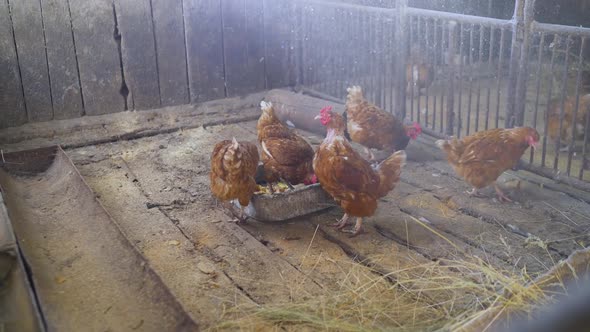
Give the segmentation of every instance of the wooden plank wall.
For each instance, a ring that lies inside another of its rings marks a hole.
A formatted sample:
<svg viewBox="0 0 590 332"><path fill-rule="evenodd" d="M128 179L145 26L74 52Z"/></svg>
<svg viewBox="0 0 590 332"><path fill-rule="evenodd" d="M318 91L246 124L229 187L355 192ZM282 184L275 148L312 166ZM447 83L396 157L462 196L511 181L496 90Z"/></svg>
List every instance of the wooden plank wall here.
<svg viewBox="0 0 590 332"><path fill-rule="evenodd" d="M331 49L344 50L342 43L348 40L332 40L315 26L313 32L305 29L310 20L305 17L310 8L301 0L0 0L0 128L17 126L30 122L64 119L132 110L141 110L199 102L303 83L305 75L318 75L303 66L305 56L304 39L316 39L326 45L316 57L328 56ZM334 34L348 25L333 26L334 18L347 13L330 10L326 24ZM329 66L321 65L322 73L327 74L338 69L331 61ZM327 19L314 12L313 17L322 20Z"/></svg>

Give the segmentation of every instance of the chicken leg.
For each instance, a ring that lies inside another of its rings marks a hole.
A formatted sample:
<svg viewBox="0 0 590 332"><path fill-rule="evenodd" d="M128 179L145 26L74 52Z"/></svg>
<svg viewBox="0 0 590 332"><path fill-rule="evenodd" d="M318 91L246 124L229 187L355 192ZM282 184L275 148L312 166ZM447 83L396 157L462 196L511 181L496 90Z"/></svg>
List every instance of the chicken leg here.
<svg viewBox="0 0 590 332"><path fill-rule="evenodd" d="M497 195L500 202L512 202L512 200L507 196L504 193L499 187L496 183L494 183L494 187Z"/></svg>
<svg viewBox="0 0 590 332"><path fill-rule="evenodd" d="M473 186L472 190L465 192L471 197L480 197L478 198L485 197L480 193L479 193L478 189L474 187Z"/></svg>
<svg viewBox="0 0 590 332"><path fill-rule="evenodd" d="M361 217L357 217L357 220L355 225L353 229L351 230L344 230L344 232L351 233L350 237L354 237L364 232L362 225L363 218Z"/></svg>
<svg viewBox="0 0 590 332"><path fill-rule="evenodd" d="M227 201L222 203L223 206L230 211L234 218L230 221L239 224L245 222L248 218L245 212L245 207L240 205L240 214L236 213L233 203L235 201L231 201L227 202Z"/></svg>
<svg viewBox="0 0 590 332"><path fill-rule="evenodd" d="M341 229L345 227L348 223L349 216L348 215L348 214L344 214L342 218L335 223L331 225L337 229Z"/></svg>

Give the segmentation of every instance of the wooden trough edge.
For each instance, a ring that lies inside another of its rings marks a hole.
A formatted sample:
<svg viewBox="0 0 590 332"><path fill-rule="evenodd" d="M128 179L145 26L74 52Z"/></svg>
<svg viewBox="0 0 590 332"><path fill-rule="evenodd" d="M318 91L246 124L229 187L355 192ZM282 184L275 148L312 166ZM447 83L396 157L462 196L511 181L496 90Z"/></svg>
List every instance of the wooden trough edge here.
<svg viewBox="0 0 590 332"><path fill-rule="evenodd" d="M27 272L23 255L18 245L7 210L3 195L0 191L0 256L6 256L11 257L16 261L7 266L0 264L0 275L7 278L2 281L8 281L7 287L17 288L21 291L13 291L3 292L4 301L11 303L0 303L0 308L6 305L14 306L21 316L11 322L1 322L3 327L9 328L14 328L23 331L46 331L47 329L32 282L31 277ZM26 299L21 295L26 293ZM8 270L3 270L4 267L8 267Z"/></svg>
<svg viewBox="0 0 590 332"><path fill-rule="evenodd" d="M70 170L78 180L85 191L92 195L94 202L107 219L110 224L114 227L122 245L127 248L134 257L139 261L144 275L152 280L163 296L160 302L168 302L167 307L178 315L176 322L175 331L199 331L199 326L185 310L182 305L172 293L168 287L150 265L150 264L139 250L129 239L119 225L97 197L77 168L61 146L54 146L5 154L4 155L5 160L4 165L0 165L0 169L7 176L20 176L25 174L29 175L37 173L43 173L49 169L54 163L59 162ZM42 322L46 322L42 303L36 302L39 309L39 314ZM34 292L33 275L27 275L32 286L29 291ZM15 241L15 245L20 253L20 244ZM41 158L41 168L37 165L39 161L38 158ZM2 198L1 204L4 205L4 199Z"/></svg>

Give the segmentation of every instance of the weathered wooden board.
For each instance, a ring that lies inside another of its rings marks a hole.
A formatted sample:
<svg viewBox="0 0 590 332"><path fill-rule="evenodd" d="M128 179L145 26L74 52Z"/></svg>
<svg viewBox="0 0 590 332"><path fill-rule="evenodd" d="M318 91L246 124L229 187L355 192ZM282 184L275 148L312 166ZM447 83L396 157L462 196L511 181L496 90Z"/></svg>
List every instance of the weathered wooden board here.
<svg viewBox="0 0 590 332"><path fill-rule="evenodd" d="M95 115L118 112L125 110L125 100L121 93L123 83L121 69L121 62L115 37L115 20L112 2L108 0L95 0L91 1L81 0L69 0L70 5L76 50L79 65L81 86L84 98L85 114L90 115Z"/></svg>
<svg viewBox="0 0 590 332"><path fill-rule="evenodd" d="M124 0L117 0L116 5L116 10L117 20L121 37L121 52L126 83L129 88L134 109L143 110L156 108L160 106L160 96L155 44L151 8L149 0L138 0L134 1Z"/></svg>
<svg viewBox="0 0 590 332"><path fill-rule="evenodd" d="M23 124L27 122L27 116L23 98L22 86L20 78L17 57L14 43L12 27L7 0L1 0L0 3L0 95L0 128L16 126Z"/></svg>
<svg viewBox="0 0 590 332"><path fill-rule="evenodd" d="M190 101L193 103L222 98L226 96L224 81L224 62L222 37L221 0L184 0L184 22L185 26L188 64L188 71L190 91Z"/></svg>
<svg viewBox="0 0 590 332"><path fill-rule="evenodd" d="M38 0L22 0L18 1L11 1L10 6L15 38L27 112L29 121L46 121L53 119L53 112L51 98L49 76L45 46L43 26L41 15L41 8Z"/></svg>
<svg viewBox="0 0 590 332"><path fill-rule="evenodd" d="M160 97L162 106L180 105L189 103L189 96L185 36L183 20L183 7L182 0L152 0L152 6L154 29L156 44L156 52L158 67L160 90Z"/></svg>
<svg viewBox="0 0 590 332"><path fill-rule="evenodd" d="M51 89L54 115L54 119L64 119L78 117L83 114L83 106L76 55L68 4L67 0L45 0L41 2L47 50L47 59L51 81Z"/></svg>
<svg viewBox="0 0 590 332"><path fill-rule="evenodd" d="M262 2L258 0L230 0L222 2L223 28L224 51L226 64L225 65L227 92L229 96L239 95L265 89L264 52L264 38L263 9Z"/></svg>
<svg viewBox="0 0 590 332"><path fill-rule="evenodd" d="M291 1L279 0L264 0L264 28L266 44L265 55L267 82L267 88L283 87L295 84L296 63L293 50L297 47L295 40L295 14L301 6Z"/></svg>

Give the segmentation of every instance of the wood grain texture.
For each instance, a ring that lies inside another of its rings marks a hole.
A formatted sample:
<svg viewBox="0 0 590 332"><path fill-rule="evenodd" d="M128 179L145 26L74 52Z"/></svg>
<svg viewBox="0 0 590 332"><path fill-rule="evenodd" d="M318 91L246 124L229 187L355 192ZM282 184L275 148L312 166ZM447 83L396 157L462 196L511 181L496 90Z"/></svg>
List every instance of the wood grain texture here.
<svg viewBox="0 0 590 332"><path fill-rule="evenodd" d="M184 20L186 35L186 39L188 62L188 69L190 89L190 101L193 103L222 98L226 97L224 79L224 63L222 39L221 0L184 0Z"/></svg>
<svg viewBox="0 0 590 332"><path fill-rule="evenodd" d="M75 49L67 0L41 0L46 43L49 72L51 79L51 89L54 115L54 119L63 119L79 117L83 114L83 107Z"/></svg>
<svg viewBox="0 0 590 332"><path fill-rule="evenodd" d="M0 0L0 96L0 128L12 127L21 125L27 122L27 115L24 102L16 51L13 37L13 33L8 4L6 0Z"/></svg>
<svg viewBox="0 0 590 332"><path fill-rule="evenodd" d="M38 0L21 0L10 2L10 7L21 75L28 117L29 121L45 121L53 119L53 113L50 90L49 76L45 46L43 26L40 4Z"/></svg>
<svg viewBox="0 0 590 332"><path fill-rule="evenodd" d="M227 91L229 96L239 95L264 90L265 86L264 53L264 38L263 5L261 0L228 0L222 2L224 48Z"/></svg>
<svg viewBox="0 0 590 332"><path fill-rule="evenodd" d="M132 106L131 108L141 110L156 108L160 106L160 95L154 35L152 20L150 0L116 0L116 7L117 20L121 37L121 51L126 82L131 94Z"/></svg>
<svg viewBox="0 0 590 332"><path fill-rule="evenodd" d="M296 59L292 51L295 47L294 37L295 35L295 16L297 11L298 5L291 1L281 0L264 0L264 36L266 45L265 50L265 55L267 83L267 88L272 88L283 87L295 84L296 63Z"/></svg>
<svg viewBox="0 0 590 332"><path fill-rule="evenodd" d="M87 115L95 115L119 112L125 110L125 100L121 94L122 84L121 64L117 44L114 36L115 28L114 12L112 2L108 0L69 0L70 4L76 49L80 72L80 78L84 99L85 110Z"/></svg>
<svg viewBox="0 0 590 332"><path fill-rule="evenodd" d="M152 4L154 28L156 44L156 52L158 64L161 101L162 106L180 105L189 103L189 96L184 26L183 21L183 15L182 0L151 0Z"/></svg>

